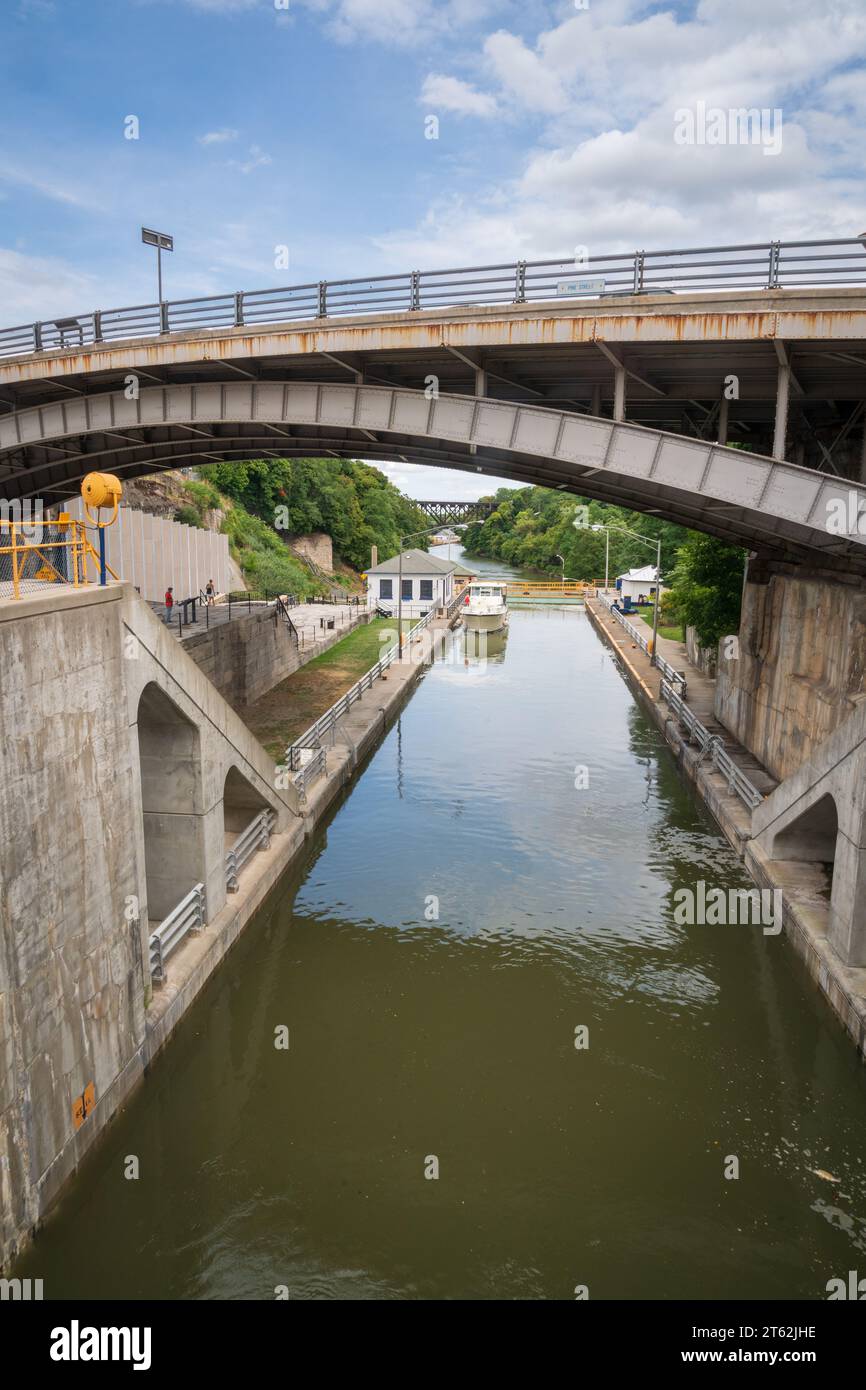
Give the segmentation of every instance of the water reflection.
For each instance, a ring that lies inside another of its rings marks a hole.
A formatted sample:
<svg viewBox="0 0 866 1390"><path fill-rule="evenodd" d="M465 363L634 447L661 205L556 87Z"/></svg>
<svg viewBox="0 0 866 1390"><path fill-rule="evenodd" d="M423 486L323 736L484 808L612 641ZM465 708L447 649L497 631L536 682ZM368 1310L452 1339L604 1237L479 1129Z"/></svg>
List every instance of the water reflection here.
<svg viewBox="0 0 866 1390"><path fill-rule="evenodd" d="M82 1168L63 1204L17 1272L45 1278L47 1295L272 1298L275 1284L288 1284L292 1298L571 1298L575 1283L589 1283L591 1298L816 1298L862 1254L866 1215L866 1085L857 1057L785 942L745 927L679 927L671 911L675 887L702 877L724 886L748 886L739 861L683 783L658 732L640 711L580 610L514 610L504 650L481 661L455 633L299 868L283 881L191 1010L148 1080ZM125 1154L140 1156L142 1181L122 1181ZM739 1156L741 1179L724 1181L724 1159ZM290 1027L290 1051L274 1050L276 1026ZM423 1178L429 1154L440 1159L439 1181ZM589 1049L574 1048L576 1028L589 1028Z"/></svg>

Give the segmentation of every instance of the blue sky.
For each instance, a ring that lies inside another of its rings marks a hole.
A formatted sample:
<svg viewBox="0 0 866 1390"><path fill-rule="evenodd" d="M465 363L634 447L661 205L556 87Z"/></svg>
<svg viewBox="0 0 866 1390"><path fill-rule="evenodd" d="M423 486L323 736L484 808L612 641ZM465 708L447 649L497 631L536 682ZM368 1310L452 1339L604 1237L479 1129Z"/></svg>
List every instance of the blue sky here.
<svg viewBox="0 0 866 1390"><path fill-rule="evenodd" d="M4 323L154 299L154 255L139 244L142 223L174 233L177 250L166 261L166 295L176 297L387 271L569 254L578 243L600 251L858 233L866 227L863 130L866 123L866 4L855 0L702 0L695 4L640 3L636 0L439 0L289 0L287 10L270 0L5 0L0 21L0 317ZM759 106L782 111L785 141L777 158L756 147L681 148L671 139L675 112L700 100L720 106ZM414 470L412 492L428 494L432 480ZM275 248L289 247L289 270L274 268ZM139 139L123 138L128 116L138 117ZM439 139L425 139L425 119L438 117Z"/></svg>

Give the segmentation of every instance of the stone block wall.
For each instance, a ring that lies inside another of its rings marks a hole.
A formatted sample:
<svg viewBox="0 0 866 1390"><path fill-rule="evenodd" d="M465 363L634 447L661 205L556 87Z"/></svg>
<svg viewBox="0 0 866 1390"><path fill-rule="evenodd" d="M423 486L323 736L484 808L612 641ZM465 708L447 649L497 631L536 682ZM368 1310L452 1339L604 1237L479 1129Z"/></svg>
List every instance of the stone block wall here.
<svg viewBox="0 0 866 1390"><path fill-rule="evenodd" d="M715 705L716 718L777 778L782 779L796 771L834 730L853 713L866 694L866 588L859 582L850 583L752 559L745 591L737 656L725 657L725 643L720 644Z"/></svg>

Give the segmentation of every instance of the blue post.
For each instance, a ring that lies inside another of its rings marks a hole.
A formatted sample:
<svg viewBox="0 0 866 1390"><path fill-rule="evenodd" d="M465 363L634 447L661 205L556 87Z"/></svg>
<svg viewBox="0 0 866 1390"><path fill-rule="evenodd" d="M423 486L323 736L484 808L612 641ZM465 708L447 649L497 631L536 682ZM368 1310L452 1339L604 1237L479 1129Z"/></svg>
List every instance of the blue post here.
<svg viewBox="0 0 866 1390"><path fill-rule="evenodd" d="M100 525L98 529L99 539L99 555L100 575L99 582L101 586L106 586L106 565L105 528Z"/></svg>

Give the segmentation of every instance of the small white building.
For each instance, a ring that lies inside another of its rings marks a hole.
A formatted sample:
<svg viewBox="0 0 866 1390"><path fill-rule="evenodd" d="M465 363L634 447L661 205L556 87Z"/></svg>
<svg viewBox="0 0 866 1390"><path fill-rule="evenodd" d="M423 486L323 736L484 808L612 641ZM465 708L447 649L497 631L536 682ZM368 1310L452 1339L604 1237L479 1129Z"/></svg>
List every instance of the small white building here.
<svg viewBox="0 0 866 1390"><path fill-rule="evenodd" d="M640 596L649 599L654 597L658 579L658 571L656 566L651 565L640 568L634 568L616 578L616 586L620 596L629 598L635 602Z"/></svg>
<svg viewBox="0 0 866 1390"><path fill-rule="evenodd" d="M405 618L420 618L430 610L446 604L455 593L455 576L466 576L465 565L441 559L421 550L413 549L402 552L402 611ZM398 607L400 573L399 556L395 556L367 570L367 607L374 612L379 607L395 615Z"/></svg>

